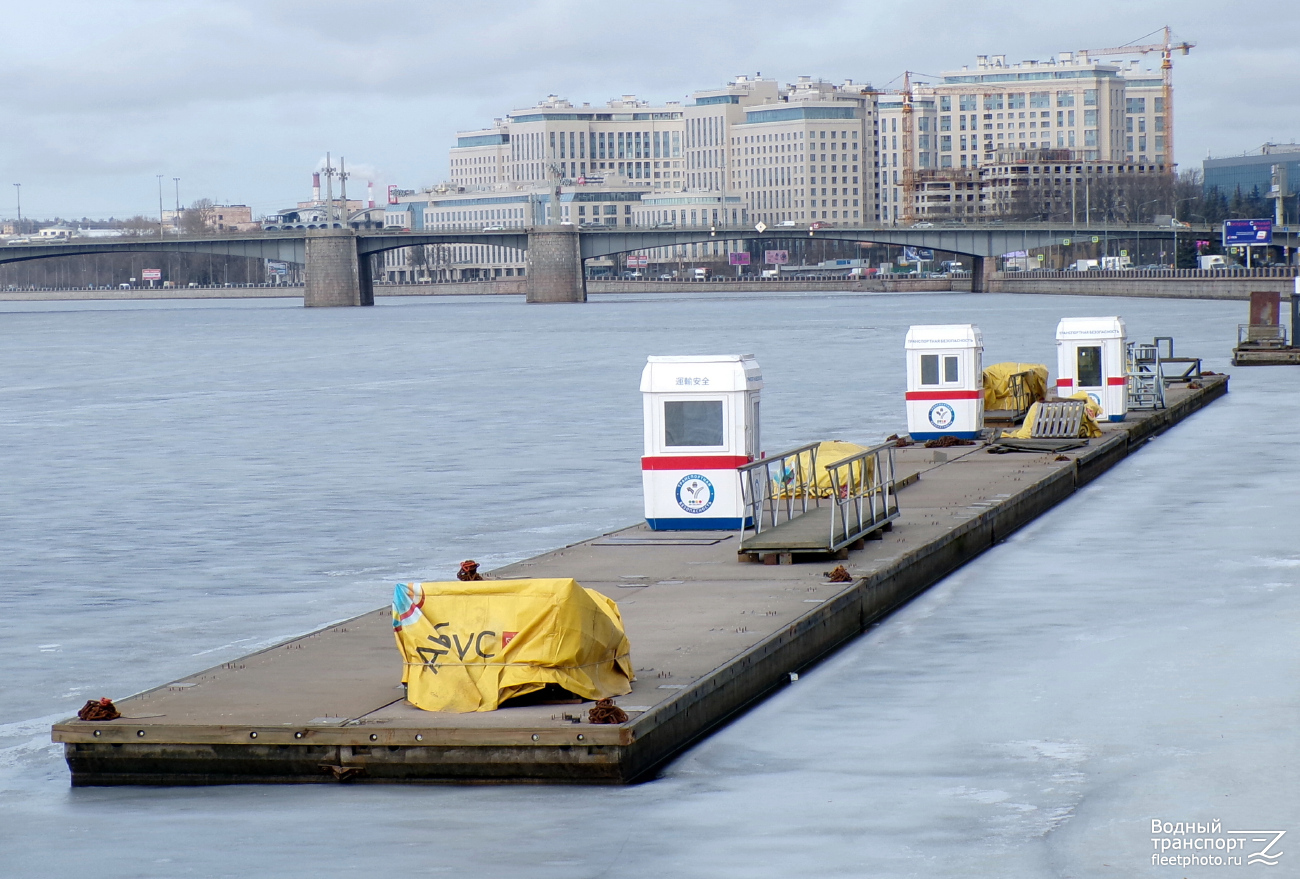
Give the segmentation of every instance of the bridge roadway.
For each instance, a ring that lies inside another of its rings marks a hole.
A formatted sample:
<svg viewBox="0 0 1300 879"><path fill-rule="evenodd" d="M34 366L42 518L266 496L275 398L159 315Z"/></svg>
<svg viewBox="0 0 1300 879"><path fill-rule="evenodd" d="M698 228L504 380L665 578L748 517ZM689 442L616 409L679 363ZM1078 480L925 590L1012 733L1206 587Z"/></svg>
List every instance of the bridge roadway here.
<svg viewBox="0 0 1300 879"><path fill-rule="evenodd" d="M146 238L78 240L8 246L0 250L0 264L73 255L130 252L191 252L267 259L306 264L305 304L309 306L373 305L374 295L369 256L393 249L440 244L480 244L522 250L527 253L526 289L528 302L582 302L587 300L583 260L655 248L720 241L780 241L809 236L819 239L913 246L972 257L972 292L986 292L995 268L994 256L1096 237L1123 240L1184 237L1213 238L1217 228L1138 225L990 224L973 225L827 227L813 230L803 227L704 227L580 229L570 225L485 230L477 229L360 233L350 229L315 230L155 240ZM1300 229L1284 227L1274 231L1274 243L1294 248L1300 239Z"/></svg>

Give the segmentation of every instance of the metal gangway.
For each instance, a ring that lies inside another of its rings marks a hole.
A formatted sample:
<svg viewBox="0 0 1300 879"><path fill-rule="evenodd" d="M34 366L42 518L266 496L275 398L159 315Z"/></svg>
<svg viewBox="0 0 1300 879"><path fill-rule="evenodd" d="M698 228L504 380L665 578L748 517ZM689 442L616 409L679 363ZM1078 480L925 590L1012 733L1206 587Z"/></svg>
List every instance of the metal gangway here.
<svg viewBox="0 0 1300 879"><path fill-rule="evenodd" d="M1142 409L1162 409L1166 407L1164 392L1165 384L1159 339L1151 343L1139 342L1129 342L1126 347L1127 408L1131 410ZM1172 353L1172 338L1165 337L1169 342L1169 348Z"/></svg>
<svg viewBox="0 0 1300 879"><path fill-rule="evenodd" d="M782 453L769 456L738 468L746 514L739 551L742 556L790 563L794 553L830 553L842 558L876 532L892 530L892 521L900 516L896 492L894 445L887 442L825 465L825 479L820 478L817 459L820 443L810 443Z"/></svg>

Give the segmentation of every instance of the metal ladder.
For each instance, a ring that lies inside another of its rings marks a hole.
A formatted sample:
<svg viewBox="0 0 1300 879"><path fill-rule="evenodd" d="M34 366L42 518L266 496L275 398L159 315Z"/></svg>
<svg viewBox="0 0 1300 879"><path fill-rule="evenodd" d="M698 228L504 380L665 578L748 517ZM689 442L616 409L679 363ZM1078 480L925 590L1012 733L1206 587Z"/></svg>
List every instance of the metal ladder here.
<svg viewBox="0 0 1300 879"><path fill-rule="evenodd" d="M1159 341L1151 343L1131 342L1127 343L1127 409L1162 409L1166 407L1164 392L1165 386ZM1172 339L1169 348L1172 352Z"/></svg>

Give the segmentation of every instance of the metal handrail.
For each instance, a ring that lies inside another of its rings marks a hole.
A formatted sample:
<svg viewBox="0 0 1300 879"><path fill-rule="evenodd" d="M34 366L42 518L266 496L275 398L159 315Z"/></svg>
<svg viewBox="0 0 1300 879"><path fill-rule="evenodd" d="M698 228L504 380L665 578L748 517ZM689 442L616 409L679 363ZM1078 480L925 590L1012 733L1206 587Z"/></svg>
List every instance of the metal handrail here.
<svg viewBox="0 0 1300 879"><path fill-rule="evenodd" d="M742 498L747 514L746 521L742 522L741 537L751 528L757 534L782 522L782 512L786 522L808 511L810 495L817 507L820 499L816 497L816 455L820 442L813 442L785 452L763 458L737 468L741 479Z"/></svg>
<svg viewBox="0 0 1300 879"><path fill-rule="evenodd" d="M1285 346L1287 341L1287 335L1286 328L1281 325L1264 325L1238 324L1238 346L1249 342L1265 340ZM1251 336L1257 337L1253 340Z"/></svg>
<svg viewBox="0 0 1300 879"><path fill-rule="evenodd" d="M1165 279L1171 278L1223 280L1269 278L1292 278L1300 274L1300 266L1270 266L1247 269L1242 266L1222 269L1159 269L1153 270L1119 269L1065 270L1035 269L997 273L1002 280L1013 280L1019 277L1030 276L1039 280L1064 280Z"/></svg>
<svg viewBox="0 0 1300 879"><path fill-rule="evenodd" d="M1026 414L1032 403L1026 379L1032 371L1022 371L1008 376L1008 385L1014 407L1012 411L1019 415Z"/></svg>
<svg viewBox="0 0 1300 879"><path fill-rule="evenodd" d="M858 540L863 536L899 516L895 482L894 443L884 443L825 466L832 484L832 493L837 507L832 513L829 549L836 551Z"/></svg>
<svg viewBox="0 0 1300 879"><path fill-rule="evenodd" d="M886 442L826 465L830 483L829 491L818 486L816 454L821 443L814 442L738 467L747 518L740 535L743 541L748 531L756 535L822 506L823 501L833 504L827 550L836 551L860 539L899 516L896 488L894 445Z"/></svg>
<svg viewBox="0 0 1300 879"><path fill-rule="evenodd" d="M1170 352L1173 351L1173 337L1157 337L1152 343L1128 342L1126 348L1127 372L1126 379L1127 408L1132 409L1166 409L1164 391L1167 383L1165 378L1161 353L1161 341L1167 341Z"/></svg>

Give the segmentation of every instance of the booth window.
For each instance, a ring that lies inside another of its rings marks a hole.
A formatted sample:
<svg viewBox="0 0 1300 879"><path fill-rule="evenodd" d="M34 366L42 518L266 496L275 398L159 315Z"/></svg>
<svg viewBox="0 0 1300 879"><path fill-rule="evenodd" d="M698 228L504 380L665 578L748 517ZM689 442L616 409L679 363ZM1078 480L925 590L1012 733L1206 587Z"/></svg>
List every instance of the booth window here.
<svg viewBox="0 0 1300 879"><path fill-rule="evenodd" d="M931 354L924 354L920 356L921 364L921 385L939 385L939 356Z"/></svg>
<svg viewBox="0 0 1300 879"><path fill-rule="evenodd" d="M921 368L921 385L940 385L940 356L936 354L922 354L920 358ZM943 356L943 383L954 384L959 381L959 358L955 356Z"/></svg>
<svg viewBox="0 0 1300 879"><path fill-rule="evenodd" d="M1077 348L1077 377L1078 385L1082 387L1097 387L1102 386L1101 346L1082 346Z"/></svg>
<svg viewBox="0 0 1300 879"><path fill-rule="evenodd" d="M724 445L724 425L723 402L719 400L704 401L665 401L664 406L665 445L669 447L719 447Z"/></svg>

